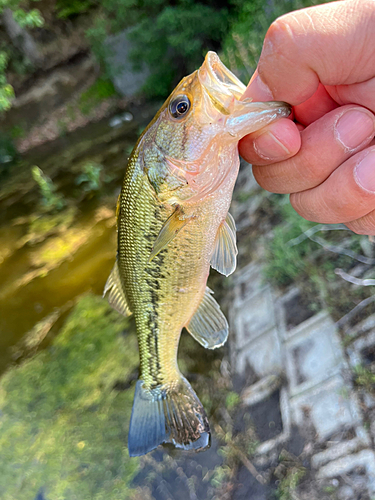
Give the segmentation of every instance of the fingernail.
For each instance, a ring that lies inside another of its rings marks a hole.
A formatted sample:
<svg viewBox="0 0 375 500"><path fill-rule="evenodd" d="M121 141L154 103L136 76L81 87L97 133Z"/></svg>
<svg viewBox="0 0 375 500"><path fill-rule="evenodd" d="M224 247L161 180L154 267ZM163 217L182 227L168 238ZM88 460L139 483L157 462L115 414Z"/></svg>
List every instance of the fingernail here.
<svg viewBox="0 0 375 500"><path fill-rule="evenodd" d="M356 167L355 171L357 182L362 188L368 191L375 192L375 150L371 150L360 162Z"/></svg>
<svg viewBox="0 0 375 500"><path fill-rule="evenodd" d="M253 144L254 149L261 158L270 160L282 158L291 154L290 150L271 132L269 131L262 134L254 139Z"/></svg>
<svg viewBox="0 0 375 500"><path fill-rule="evenodd" d="M369 113L356 109L348 111L340 117L335 126L338 140L342 143L345 148L351 150L356 148L362 144L365 140L370 138L374 133L374 117Z"/></svg>
<svg viewBox="0 0 375 500"><path fill-rule="evenodd" d="M252 98L254 102L264 101L268 101L273 100L273 96L268 86L263 82L258 74L251 82L243 94L242 99L248 97Z"/></svg>

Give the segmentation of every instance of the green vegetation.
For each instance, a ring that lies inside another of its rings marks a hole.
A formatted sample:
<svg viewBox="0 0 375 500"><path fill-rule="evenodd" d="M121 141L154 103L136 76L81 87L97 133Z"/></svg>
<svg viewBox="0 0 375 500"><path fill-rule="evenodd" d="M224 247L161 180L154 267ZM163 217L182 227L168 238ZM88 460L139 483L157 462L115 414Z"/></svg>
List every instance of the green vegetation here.
<svg viewBox="0 0 375 500"><path fill-rule="evenodd" d="M34 165L31 170L34 179L38 185L41 191L42 197L42 203L46 210L47 211L58 211L62 209L66 206L66 203L62 196L56 192L56 187L50 178L46 176L40 168Z"/></svg>
<svg viewBox="0 0 375 500"><path fill-rule="evenodd" d="M80 300L59 335L51 347L20 366L10 370L0 381L0 406L2 412L0 442L0 478L0 497L5 500L29 500L36 497L38 491L43 488L47 498L124 500L130 496L129 483L138 469L138 459L129 459L126 448L126 440L134 390L118 391L112 389L117 380L126 380L138 365L137 343L134 333L130 333L128 322L114 311L100 297L86 296Z"/></svg>
<svg viewBox="0 0 375 500"><path fill-rule="evenodd" d="M78 176L76 180L76 184L81 186L81 187L85 192L89 193L97 191L101 188L102 183L100 178L103 170L103 166L95 162L92 161L85 164L82 169L82 173Z"/></svg>
<svg viewBox="0 0 375 500"><path fill-rule="evenodd" d="M266 5L263 0L232 0L226 1L202 0L198 1L188 0L178 0L172 4L164 0L154 1L126 0L105 0L101 5L101 9L94 25L87 31L93 50L105 68L105 49L103 41L108 32L114 33L130 27L129 38L134 46L131 55L135 69L146 63L151 73L143 89L148 97L160 96L165 97L182 77L199 67L205 54L209 50L221 51L225 63L247 81L254 70L260 53L265 33L274 19L289 11L323 2L316 0L269 0ZM112 71L107 67L106 72Z"/></svg>
<svg viewBox="0 0 375 500"><path fill-rule="evenodd" d="M56 5L57 17L63 19L69 19L73 18L78 15L86 13L90 8L92 8L95 3L93 0L57 0Z"/></svg>
<svg viewBox="0 0 375 500"><path fill-rule="evenodd" d="M278 17L288 12L313 5L323 3L330 0L269 0L265 3L264 0L233 0L233 7L235 10L235 14L232 18L228 32L222 43L223 61L242 78L244 82L248 81L256 67L265 35L271 23Z"/></svg>
<svg viewBox="0 0 375 500"><path fill-rule="evenodd" d="M276 491L276 498L279 500L295 500L297 497L295 492L298 486L306 475L306 470L298 461L295 456L289 453L285 450L282 450L279 459L280 462L275 471L275 475L279 481L278 487Z"/></svg>
<svg viewBox="0 0 375 500"><path fill-rule="evenodd" d="M8 8L12 10L14 18L19 25L23 28L42 27L44 22L39 10L36 9L26 10L21 7L22 3L21 0L2 0L0 3L0 16L4 10ZM11 103L14 96L14 92L12 86L7 82L6 72L10 57L9 52L4 46L0 46L0 114L11 107Z"/></svg>
<svg viewBox="0 0 375 500"><path fill-rule="evenodd" d="M366 367L362 365L357 365L354 370L354 378L356 385L361 387L365 389L366 391L371 392L375 392L375 373L371 369Z"/></svg>
<svg viewBox="0 0 375 500"><path fill-rule="evenodd" d="M104 100L115 95L116 95L116 91L111 81L107 78L101 76L96 82L80 95L79 102L79 107L81 112L85 115L87 115Z"/></svg>
<svg viewBox="0 0 375 500"><path fill-rule="evenodd" d="M75 22L84 24L93 51L101 65L103 75L93 87L83 95L80 107L85 114L97 106L100 99L113 95L114 89L109 81L116 70L108 66L109 47L104 43L107 36L129 28L128 36L132 43L131 59L135 69L147 65L150 74L142 90L149 97L166 97L180 79L199 67L206 52L212 50L221 52L224 62L244 80L248 80L255 68L261 49L264 36L269 26L275 18L289 11L318 3L324 0L270 0L265 4L263 0L178 0L172 4L166 0L105 0L99 3L92 0L57 0L53 7L41 4L42 13L36 9L19 7L26 5L19 0L1 0L0 13L6 8L11 8L15 19L22 28L33 29L44 25L43 13L49 23ZM10 66L15 73L32 73L34 69L26 57L21 57L18 48L0 40L0 113L10 108L14 93L8 82L6 74Z"/></svg>
<svg viewBox="0 0 375 500"><path fill-rule="evenodd" d="M306 300L313 310L327 308L333 315L335 319L339 319L356 305L361 300L371 294L370 287L361 287L353 288L335 272L338 268L348 272L357 262L354 257L363 255L364 251L362 241L365 237L351 233L342 225L334 226L330 225L326 226L307 221L296 213L285 196L274 195L270 198L273 217L277 217L279 222L273 229L272 233L273 237L267 247L265 262L265 277L274 285L283 287L293 283L300 288Z"/></svg>

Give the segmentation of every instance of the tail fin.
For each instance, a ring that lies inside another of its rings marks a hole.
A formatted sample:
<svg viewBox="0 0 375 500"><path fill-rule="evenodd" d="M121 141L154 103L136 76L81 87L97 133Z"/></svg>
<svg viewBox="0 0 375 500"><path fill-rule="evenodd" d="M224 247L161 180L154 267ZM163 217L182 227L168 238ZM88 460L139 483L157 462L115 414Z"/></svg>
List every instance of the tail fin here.
<svg viewBox="0 0 375 500"><path fill-rule="evenodd" d="M144 455L163 443L173 443L176 447L186 450L202 450L210 446L210 429L205 411L197 396L187 380L182 376L178 381L149 390L144 388L142 380L138 380L136 387L129 431L128 443L129 455L134 456Z"/></svg>

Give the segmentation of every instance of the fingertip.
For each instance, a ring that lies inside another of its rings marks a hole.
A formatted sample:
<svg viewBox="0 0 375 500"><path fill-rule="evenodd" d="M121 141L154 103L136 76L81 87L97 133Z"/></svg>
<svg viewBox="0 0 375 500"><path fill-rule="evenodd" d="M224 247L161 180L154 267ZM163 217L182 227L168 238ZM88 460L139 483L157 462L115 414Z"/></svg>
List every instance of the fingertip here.
<svg viewBox="0 0 375 500"><path fill-rule="evenodd" d="M301 146L301 138L300 133L296 125L285 117L271 124L255 134L250 134L240 141L239 149L241 156L250 163L261 165L274 162L281 161L295 155L299 150Z"/></svg>
<svg viewBox="0 0 375 500"><path fill-rule="evenodd" d="M249 84L241 98L242 99L247 98L251 98L254 102L258 102L269 101L273 100L273 96L271 91L265 83L261 79L257 71L256 71L251 79Z"/></svg>

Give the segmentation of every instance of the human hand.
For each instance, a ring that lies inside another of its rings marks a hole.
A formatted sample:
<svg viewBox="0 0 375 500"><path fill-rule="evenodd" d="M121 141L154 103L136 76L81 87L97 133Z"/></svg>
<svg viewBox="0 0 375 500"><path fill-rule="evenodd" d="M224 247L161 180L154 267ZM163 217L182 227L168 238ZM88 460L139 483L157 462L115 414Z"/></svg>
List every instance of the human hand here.
<svg viewBox="0 0 375 500"><path fill-rule="evenodd" d="M356 233L375 235L375 52L373 46L375 34L375 2L371 0L344 0L292 12L276 20L271 26L266 36L258 67L244 95L257 101L284 100L293 106L295 123L287 119L282 119L243 139L240 144L240 153L253 167L255 178L262 187L275 193L291 193L290 202L297 212L308 220L325 223L344 223Z"/></svg>

